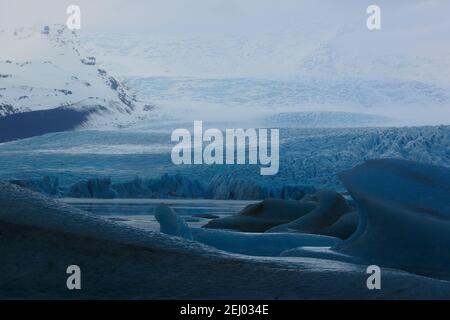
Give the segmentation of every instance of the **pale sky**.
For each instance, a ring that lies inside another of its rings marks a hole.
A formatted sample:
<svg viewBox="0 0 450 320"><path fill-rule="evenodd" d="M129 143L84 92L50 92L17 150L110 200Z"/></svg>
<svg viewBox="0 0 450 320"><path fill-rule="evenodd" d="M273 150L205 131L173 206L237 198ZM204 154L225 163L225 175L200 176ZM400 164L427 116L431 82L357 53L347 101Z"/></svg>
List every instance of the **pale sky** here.
<svg viewBox="0 0 450 320"><path fill-rule="evenodd" d="M41 0L37 1L23 0L0 0L0 26L39 26L56 23L65 23L67 16L66 9L69 4L78 4L82 12L82 31L87 33L100 31L113 32L136 32L212 34L229 33L274 33L300 29L309 32L328 29L338 30L359 23L362 27L366 18L365 10L369 4L378 4L382 8L384 27L398 30L408 28L426 30L441 30L449 27L450 1L446 0L312 0L139 0Z"/></svg>

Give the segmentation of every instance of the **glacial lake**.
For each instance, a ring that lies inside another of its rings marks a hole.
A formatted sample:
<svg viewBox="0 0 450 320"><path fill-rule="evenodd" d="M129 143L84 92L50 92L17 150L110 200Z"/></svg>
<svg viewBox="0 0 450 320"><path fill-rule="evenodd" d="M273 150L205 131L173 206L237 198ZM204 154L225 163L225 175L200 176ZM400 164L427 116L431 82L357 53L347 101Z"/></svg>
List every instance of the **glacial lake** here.
<svg viewBox="0 0 450 320"><path fill-rule="evenodd" d="M63 198L62 201L75 207L93 214L101 216L114 221L150 231L159 231L159 225L154 216L154 210L157 205L162 204L166 204L176 211L187 223L190 227L200 227L207 223L211 219L197 216L200 215L213 215L218 217L222 217L236 214L246 206L256 202L254 201L228 200L192 199L93 199Z"/></svg>

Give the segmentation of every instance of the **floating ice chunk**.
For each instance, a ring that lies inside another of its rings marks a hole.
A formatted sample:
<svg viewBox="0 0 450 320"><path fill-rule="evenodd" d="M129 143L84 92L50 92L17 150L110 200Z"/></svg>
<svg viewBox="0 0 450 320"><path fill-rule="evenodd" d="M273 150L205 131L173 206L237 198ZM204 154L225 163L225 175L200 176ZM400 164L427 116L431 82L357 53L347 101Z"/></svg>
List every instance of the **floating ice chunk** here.
<svg viewBox="0 0 450 320"><path fill-rule="evenodd" d="M246 232L264 232L275 226L288 223L301 217L311 211L316 207L317 203L313 201L304 201L268 199L259 203L250 205L245 208L237 215L213 220L206 224L204 228L223 229L228 229Z"/></svg>
<svg viewBox="0 0 450 320"><path fill-rule="evenodd" d="M289 249L305 246L329 247L338 244L341 240L334 237L308 234L280 233L246 233L222 230L202 229L192 229L194 240L224 251L254 256L278 256L283 252Z"/></svg>
<svg viewBox="0 0 450 320"><path fill-rule="evenodd" d="M330 226L321 229L320 233L322 234L340 238L341 239L347 239L354 233L357 228L358 224L358 211L353 211L348 213L347 213L339 218L335 223Z"/></svg>
<svg viewBox="0 0 450 320"><path fill-rule="evenodd" d="M284 252L282 255L322 258L352 262L357 261L385 266L434 277L450 279L450 169L441 167L401 160L384 159L369 161L341 174L341 179L358 205L360 217L357 231L347 240L330 249L300 248Z"/></svg>
<svg viewBox="0 0 450 320"><path fill-rule="evenodd" d="M299 232L306 233L321 234L323 229L332 225L341 217L345 214L351 211L351 209L346 202L342 195L334 191L329 190L326 190L315 193L317 194L306 196L303 201L313 201L317 203L317 206L311 211L299 218L289 223L277 226L269 230L269 232Z"/></svg>
<svg viewBox="0 0 450 320"><path fill-rule="evenodd" d="M293 248L282 252L279 256L286 257L291 257L314 258L321 257L321 259L325 259L329 260L345 262L355 264L363 264L368 263L363 259L335 251L331 247L327 246L319 247L321 246L312 247L314 246L303 246L301 247Z"/></svg>
<svg viewBox="0 0 450 320"><path fill-rule="evenodd" d="M178 217L177 213L166 205L159 205L155 210L155 216L160 224L161 228L161 232L197 241L224 251L255 256L278 256L282 252L286 250L302 246L330 246L335 245L341 241L333 237L306 234L272 233L245 233L222 230L217 230L197 228L190 229L182 219Z"/></svg>
<svg viewBox="0 0 450 320"><path fill-rule="evenodd" d="M294 232L301 233L336 235L341 235L344 239L349 237L356 229L357 224L354 220L357 216L352 216L353 221L343 221L332 228L330 227L351 210L343 196L336 192L325 190L312 195L307 195L300 201L291 200L285 201L281 200L269 199L257 204L253 204L248 206L237 215L213 220L204 227L211 228L228 229L249 232L277 232L290 233Z"/></svg>
<svg viewBox="0 0 450 320"><path fill-rule="evenodd" d="M360 208L360 221L357 232L347 241L333 249L336 251L405 270L432 275L444 275L450 278L450 169L436 166L401 160L383 159L385 160L372 160L343 173L339 176Z"/></svg>
<svg viewBox="0 0 450 320"><path fill-rule="evenodd" d="M166 205L161 204L155 208L154 214L156 218L160 225L160 231L163 233L180 237L188 239L192 239L192 235L190 229L184 220L179 217L173 210Z"/></svg>

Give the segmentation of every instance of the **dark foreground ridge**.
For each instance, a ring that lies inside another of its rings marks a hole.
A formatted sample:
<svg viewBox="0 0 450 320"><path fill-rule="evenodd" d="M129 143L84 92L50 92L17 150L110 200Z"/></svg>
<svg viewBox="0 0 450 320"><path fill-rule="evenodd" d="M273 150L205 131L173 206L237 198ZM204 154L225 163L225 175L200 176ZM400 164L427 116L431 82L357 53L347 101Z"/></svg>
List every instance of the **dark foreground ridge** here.
<svg viewBox="0 0 450 320"><path fill-rule="evenodd" d="M282 252L280 256L251 256L222 251L215 248L226 242L202 243L206 238L189 239L136 228L102 218L16 185L0 181L0 275L0 298L9 299L270 299L449 299L450 285L449 264L450 223L448 219L450 169L400 160L383 159L369 161L341 174L341 178L358 207L359 223L355 234L333 246L301 246ZM278 227L288 231L300 231L328 224L328 212L342 209L340 195L326 193L321 195L322 203L321 209L308 212L298 219ZM266 233L255 234L253 242L240 242L250 234L220 230L196 229L206 236L212 233L215 238L228 239L229 246L244 245L253 250L268 238ZM382 269L382 290L371 290L367 285L367 267L374 264ZM69 289L67 269L75 265L81 269L81 289ZM260 216L277 216L292 204L281 201L272 204L272 210L262 210ZM303 233L284 231L267 235L287 238Z"/></svg>
<svg viewBox="0 0 450 320"><path fill-rule="evenodd" d="M34 111L9 115L4 117L0 117L0 143L18 139L22 139L54 132L68 131L73 130L78 126L85 122L92 111L88 110L79 111L62 107L52 109L50 110L46 110Z"/></svg>

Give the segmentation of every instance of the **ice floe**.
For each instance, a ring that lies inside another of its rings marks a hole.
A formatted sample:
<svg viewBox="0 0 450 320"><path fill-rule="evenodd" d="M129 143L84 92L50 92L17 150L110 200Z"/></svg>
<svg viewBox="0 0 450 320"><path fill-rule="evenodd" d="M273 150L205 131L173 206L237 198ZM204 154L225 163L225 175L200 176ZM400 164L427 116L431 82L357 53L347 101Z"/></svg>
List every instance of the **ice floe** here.
<svg viewBox="0 0 450 320"><path fill-rule="evenodd" d="M290 232L315 234L339 235L343 238L348 238L356 229L356 224L357 218L354 214L348 223L342 223L337 224L338 220L353 210L347 203L343 196L334 191L328 190L324 190L312 195L306 195L300 201L290 200L286 200L268 199L256 204L251 204L243 210L237 215L213 220L204 226L207 228L212 228L229 229L248 232L281 232L285 233Z"/></svg>
<svg viewBox="0 0 450 320"><path fill-rule="evenodd" d="M155 216L160 224L161 232L172 235L194 240L228 252L257 256L277 256L284 251L301 246L333 246L341 241L337 238L332 237L308 234L292 233L253 233L237 232L225 230L218 230L199 228L189 228L185 222L177 214L177 213L166 205L160 205L155 210Z"/></svg>

